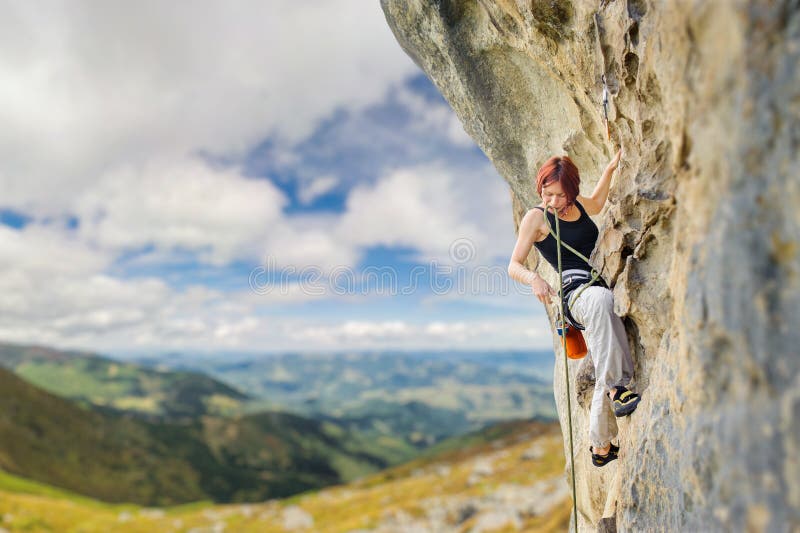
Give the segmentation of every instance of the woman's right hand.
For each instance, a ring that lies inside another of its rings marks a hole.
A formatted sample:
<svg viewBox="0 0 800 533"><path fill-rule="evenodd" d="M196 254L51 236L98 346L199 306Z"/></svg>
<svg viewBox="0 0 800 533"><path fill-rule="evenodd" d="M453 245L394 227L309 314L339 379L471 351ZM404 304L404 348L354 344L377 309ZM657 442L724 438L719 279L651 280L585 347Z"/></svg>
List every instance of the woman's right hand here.
<svg viewBox="0 0 800 533"><path fill-rule="evenodd" d="M615 156L609 164L607 168L611 169L613 171L614 169L615 171L618 166L620 162L622 151L622 150L621 146Z"/></svg>
<svg viewBox="0 0 800 533"><path fill-rule="evenodd" d="M531 283L531 286L534 294L539 300L541 302L546 305L551 303L550 296L555 296L558 294L542 277L536 276Z"/></svg>

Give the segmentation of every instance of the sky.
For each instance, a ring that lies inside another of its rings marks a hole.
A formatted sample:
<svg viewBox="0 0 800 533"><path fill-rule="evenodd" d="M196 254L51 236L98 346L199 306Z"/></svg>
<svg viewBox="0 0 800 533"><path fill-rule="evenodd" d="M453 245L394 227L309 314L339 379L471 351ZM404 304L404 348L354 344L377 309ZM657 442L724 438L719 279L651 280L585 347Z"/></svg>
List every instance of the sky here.
<svg viewBox="0 0 800 533"><path fill-rule="evenodd" d="M505 270L515 239L509 190L431 82L398 46L377 3L358 0L169 3L161 2L4 2L0 28L0 325L0 341L97 351L113 354L378 350L383 349L545 349L553 347L544 311L527 288L509 280Z"/></svg>

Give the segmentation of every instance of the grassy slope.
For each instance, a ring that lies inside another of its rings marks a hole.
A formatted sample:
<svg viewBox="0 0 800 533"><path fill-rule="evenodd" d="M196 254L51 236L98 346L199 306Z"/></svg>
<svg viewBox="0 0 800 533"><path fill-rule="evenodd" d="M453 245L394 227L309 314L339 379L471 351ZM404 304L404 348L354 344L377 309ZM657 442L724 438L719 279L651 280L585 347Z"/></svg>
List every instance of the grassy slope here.
<svg viewBox="0 0 800 533"><path fill-rule="evenodd" d="M563 484L563 459L561 439L557 426L526 422L516 422L495 427L443 445L450 450L377 473L348 484L296 496L289 499L244 505L213 505L205 503L162 509L148 509L132 506L102 504L80 497L0 474L0 526L12 531L119 532L187 531L193 528L210 528L217 524L224 524L227 531L272 533L285 531L282 524L288 510L300 508L313 518L313 531L334 533L377 527L393 515L422 516L433 497L443 501L486 497L502 486L530 487L540 480L554 479ZM524 531L565 531L569 522L570 500L565 498L543 514L526 516L522 525ZM495 457L493 472L476 483L469 481L475 459L490 455ZM453 527L452 531L467 532L474 526L478 517L472 516ZM524 457L533 443L543 450L541 457L534 459Z"/></svg>
<svg viewBox="0 0 800 533"><path fill-rule="evenodd" d="M211 498L217 501L249 501L283 496L348 480L386 466L387 459L370 452L377 447L329 422L319 422L283 413L265 413L232 419L206 417L188 424L157 424L96 412L80 407L28 384L7 370L0 370L0 467L10 472L109 501L132 501L163 505ZM385 454L400 458L409 452L398 445L394 448L384 445Z"/></svg>

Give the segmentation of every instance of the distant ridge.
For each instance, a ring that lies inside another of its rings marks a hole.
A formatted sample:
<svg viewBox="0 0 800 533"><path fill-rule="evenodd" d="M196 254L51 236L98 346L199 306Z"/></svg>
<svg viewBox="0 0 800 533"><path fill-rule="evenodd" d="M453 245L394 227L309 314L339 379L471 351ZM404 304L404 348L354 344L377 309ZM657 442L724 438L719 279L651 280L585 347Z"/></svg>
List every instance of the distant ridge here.
<svg viewBox="0 0 800 533"><path fill-rule="evenodd" d="M188 419L207 414L225 414L239 411L242 403L250 400L249 396L227 384L195 371L163 371L131 363L119 361L92 353L76 351L65 351L39 346L28 346L5 343L0 343L0 365L14 371L18 375L37 386L60 396L115 411L123 411L140 415L144 418L155 419L165 418L173 420Z"/></svg>

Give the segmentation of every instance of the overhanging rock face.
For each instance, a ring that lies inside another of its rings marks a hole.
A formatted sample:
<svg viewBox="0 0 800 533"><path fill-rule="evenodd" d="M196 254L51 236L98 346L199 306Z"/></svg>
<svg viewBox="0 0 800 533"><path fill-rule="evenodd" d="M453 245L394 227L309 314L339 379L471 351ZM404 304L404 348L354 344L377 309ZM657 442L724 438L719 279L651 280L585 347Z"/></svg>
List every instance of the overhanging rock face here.
<svg viewBox="0 0 800 533"><path fill-rule="evenodd" d="M619 531L787 530L800 526L800 118L800 5L799 1L627 1L381 0L386 18L401 45L441 90L473 138L512 187L516 221L539 200L531 181L539 165L551 155L568 153L582 171L584 194L588 194L615 150L607 139L600 103L604 73L612 94L609 116L612 141L624 147L623 163L614 178L609 204L596 219L602 233L593 261L613 287L617 314L624 317L636 363L636 387L644 398L634 415L620 422L621 459L600 470L591 466L587 451L588 403L584 399L586 368L570 362L578 402L573 402L580 530L593 530L605 514L615 516ZM556 395L562 426L566 430L566 400L561 357L557 358ZM555 277L548 265L538 268L552 283Z"/></svg>

